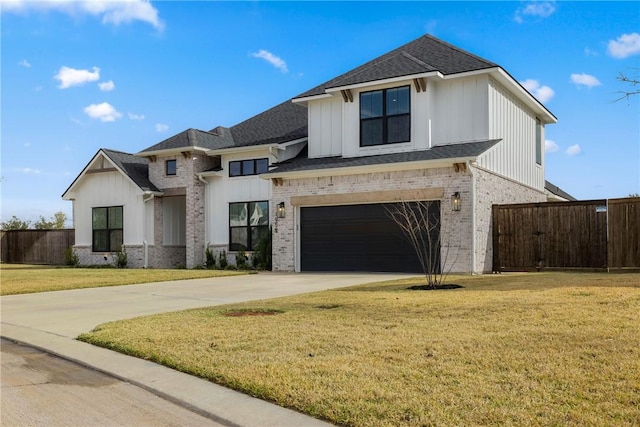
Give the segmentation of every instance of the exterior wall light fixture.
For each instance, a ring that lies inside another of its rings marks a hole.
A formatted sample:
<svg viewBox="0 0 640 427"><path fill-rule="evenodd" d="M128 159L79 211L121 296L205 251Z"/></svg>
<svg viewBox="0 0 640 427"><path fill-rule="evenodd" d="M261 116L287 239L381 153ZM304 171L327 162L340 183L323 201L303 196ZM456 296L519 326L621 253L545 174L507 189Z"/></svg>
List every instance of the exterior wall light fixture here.
<svg viewBox="0 0 640 427"><path fill-rule="evenodd" d="M285 218L286 214L285 208L285 204L284 202L280 202L277 206L277 209L276 214L277 218Z"/></svg>
<svg viewBox="0 0 640 427"><path fill-rule="evenodd" d="M460 194L459 192L455 192L451 197L451 205L452 211L460 211L461 209L461 199Z"/></svg>

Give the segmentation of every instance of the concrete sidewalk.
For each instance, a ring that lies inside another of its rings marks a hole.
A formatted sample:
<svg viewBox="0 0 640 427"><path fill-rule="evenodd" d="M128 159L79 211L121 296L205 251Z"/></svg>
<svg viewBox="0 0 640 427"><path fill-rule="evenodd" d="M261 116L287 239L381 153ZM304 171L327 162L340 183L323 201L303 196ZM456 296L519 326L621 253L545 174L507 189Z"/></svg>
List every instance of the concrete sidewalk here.
<svg viewBox="0 0 640 427"><path fill-rule="evenodd" d="M74 340L80 333L88 332L101 323L155 313L231 303L272 298L384 280L412 277L399 274L320 274L262 273L251 275L76 290L0 297L2 319L0 335L11 340L30 345L108 374L136 385L224 425L233 426L327 426L328 424L307 416L144 360L127 356Z"/></svg>

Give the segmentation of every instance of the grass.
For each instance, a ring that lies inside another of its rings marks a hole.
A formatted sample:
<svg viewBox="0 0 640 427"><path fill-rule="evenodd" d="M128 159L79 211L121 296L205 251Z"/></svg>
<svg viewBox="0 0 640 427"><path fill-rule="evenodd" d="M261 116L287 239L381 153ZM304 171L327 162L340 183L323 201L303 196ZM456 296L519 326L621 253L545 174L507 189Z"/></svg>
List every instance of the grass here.
<svg viewBox="0 0 640 427"><path fill-rule="evenodd" d="M640 422L640 275L533 273L450 278L451 282L465 286L461 290L407 291L417 280L387 282L264 301L162 314L101 325L79 339L163 364L334 423L349 426L494 425L638 426Z"/></svg>
<svg viewBox="0 0 640 427"><path fill-rule="evenodd" d="M69 268L63 267L14 264L0 264L0 295L9 295L75 289L147 283L151 282L216 277L239 274L245 274L247 272L210 270L132 269L98 268Z"/></svg>

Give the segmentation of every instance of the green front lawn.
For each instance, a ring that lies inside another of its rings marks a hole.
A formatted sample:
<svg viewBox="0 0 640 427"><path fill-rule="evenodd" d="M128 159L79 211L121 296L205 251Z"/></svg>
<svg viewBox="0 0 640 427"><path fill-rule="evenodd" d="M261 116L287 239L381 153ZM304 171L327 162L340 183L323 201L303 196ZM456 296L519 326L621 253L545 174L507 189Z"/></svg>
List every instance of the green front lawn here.
<svg viewBox="0 0 640 427"><path fill-rule="evenodd" d="M567 425L632 426L640 423L640 275L533 273L450 278L449 282L465 286L461 290L413 291L405 289L419 280L379 283L278 299L156 315L102 325L79 339L163 364L334 423L351 426L490 425Z"/></svg>
<svg viewBox="0 0 640 427"><path fill-rule="evenodd" d="M13 264L0 264L0 295L9 295L64 290L84 288L124 285L179 280L225 276L229 275L246 274L246 272L213 270L153 269L126 269L104 268L75 268Z"/></svg>

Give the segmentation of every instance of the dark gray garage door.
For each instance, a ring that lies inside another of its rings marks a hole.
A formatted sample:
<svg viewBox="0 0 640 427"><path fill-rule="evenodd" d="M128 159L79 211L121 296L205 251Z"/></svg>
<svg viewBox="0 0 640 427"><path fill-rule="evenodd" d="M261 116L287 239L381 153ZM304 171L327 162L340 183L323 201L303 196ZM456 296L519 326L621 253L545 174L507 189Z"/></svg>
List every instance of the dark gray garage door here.
<svg viewBox="0 0 640 427"><path fill-rule="evenodd" d="M356 271L379 272L422 272L418 259L413 249L398 227L389 216L384 204L314 207L301 207L300 239L301 243L301 271ZM440 206L439 202L433 202L431 206L432 214L439 218ZM439 256L439 248L432 248Z"/></svg>

